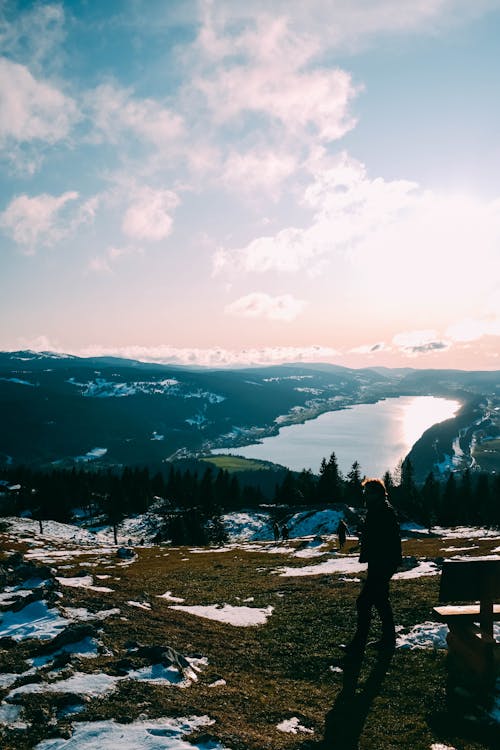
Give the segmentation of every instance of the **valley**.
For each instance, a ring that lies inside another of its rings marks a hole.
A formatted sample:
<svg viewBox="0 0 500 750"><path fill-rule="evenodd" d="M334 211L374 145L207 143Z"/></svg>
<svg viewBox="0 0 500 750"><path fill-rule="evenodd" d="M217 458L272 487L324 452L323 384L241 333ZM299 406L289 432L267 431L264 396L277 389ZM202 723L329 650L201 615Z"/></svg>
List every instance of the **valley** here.
<svg viewBox="0 0 500 750"><path fill-rule="evenodd" d="M491 472L500 470L500 454L496 440L500 437L500 373L447 370L426 370L350 369L333 365L304 363L234 370L194 369L114 358L82 358L29 351L0 353L0 405L6 429L0 435L0 465L117 467L138 464L156 468L177 459L203 456L216 448L237 448L277 434L282 427L302 423L327 412L401 396L433 396L455 399L463 405L457 416L427 429L409 452L419 480L434 468L442 473L448 468L482 468L481 460Z"/></svg>

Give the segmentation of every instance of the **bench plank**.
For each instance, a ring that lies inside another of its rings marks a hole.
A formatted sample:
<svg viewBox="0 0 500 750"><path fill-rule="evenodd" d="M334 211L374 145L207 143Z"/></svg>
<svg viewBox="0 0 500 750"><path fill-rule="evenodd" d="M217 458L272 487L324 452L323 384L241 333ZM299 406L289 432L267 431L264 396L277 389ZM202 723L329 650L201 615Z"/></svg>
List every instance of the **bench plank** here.
<svg viewBox="0 0 500 750"><path fill-rule="evenodd" d="M446 621L447 619L462 618L467 621L475 622L479 622L480 616L480 605L447 605L445 606L437 606L433 608L433 611L441 620ZM495 604L493 607L493 619L496 621L500 621L500 604Z"/></svg>

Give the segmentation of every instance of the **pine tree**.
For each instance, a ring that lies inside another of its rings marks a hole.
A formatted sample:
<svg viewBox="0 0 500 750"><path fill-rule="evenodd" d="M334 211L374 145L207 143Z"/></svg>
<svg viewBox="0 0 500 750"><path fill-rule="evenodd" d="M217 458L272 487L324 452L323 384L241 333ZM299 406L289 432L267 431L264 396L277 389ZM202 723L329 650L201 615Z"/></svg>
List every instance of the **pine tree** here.
<svg viewBox="0 0 500 750"><path fill-rule="evenodd" d="M297 479L297 484L304 503L308 504L314 501L316 493L316 484L314 476L310 469L303 469Z"/></svg>
<svg viewBox="0 0 500 750"><path fill-rule="evenodd" d="M212 511L215 505L215 497L213 475L212 467L208 467L205 471L199 486L199 496L201 504L207 514L211 514Z"/></svg>
<svg viewBox="0 0 500 750"><path fill-rule="evenodd" d="M442 497L440 517L440 523L444 525L454 525L457 521L457 490L455 474L451 471L446 482Z"/></svg>
<svg viewBox="0 0 500 750"><path fill-rule="evenodd" d="M414 472L411 460L408 458L402 463L401 472L401 476L400 489L398 494L399 506L409 515L418 518L419 514L419 498L416 484L414 478Z"/></svg>
<svg viewBox="0 0 500 750"><path fill-rule="evenodd" d="M282 483L277 485L275 497L275 502L286 504L293 504L296 497L296 485L293 473L289 470L287 470L283 479Z"/></svg>
<svg viewBox="0 0 500 750"><path fill-rule="evenodd" d="M489 520L489 524L490 524L496 527L500 527L500 476L496 475L493 480L490 503Z"/></svg>
<svg viewBox="0 0 500 750"><path fill-rule="evenodd" d="M342 494L342 482L335 453L332 451L328 463L323 457L320 467L320 475L317 488L319 502L340 502Z"/></svg>
<svg viewBox="0 0 500 750"><path fill-rule="evenodd" d="M479 524L487 524L491 523L491 519L494 515L492 508L492 494L490 486L490 479L488 474L481 472L477 479L474 494L474 500L472 505L473 509L473 522Z"/></svg>
<svg viewBox="0 0 500 750"><path fill-rule="evenodd" d="M230 480L229 491L229 507L237 509L241 507L241 490L240 485L235 475L233 475Z"/></svg>
<svg viewBox="0 0 500 750"><path fill-rule="evenodd" d="M361 507L363 504L363 491L360 465L358 461L354 461L347 475L346 492L346 502L355 507Z"/></svg>
<svg viewBox="0 0 500 750"><path fill-rule="evenodd" d="M467 524L471 522L473 517L472 504L472 491L470 469L468 468L463 472L457 496L457 516L460 523Z"/></svg>
<svg viewBox="0 0 500 750"><path fill-rule="evenodd" d="M438 513L440 500L440 485L431 470L427 476L421 491L422 519L430 532Z"/></svg>
<svg viewBox="0 0 500 750"><path fill-rule="evenodd" d="M394 483L393 478L389 470L388 470L384 473L383 477L383 481L386 488L387 493L389 497L389 499L394 488Z"/></svg>

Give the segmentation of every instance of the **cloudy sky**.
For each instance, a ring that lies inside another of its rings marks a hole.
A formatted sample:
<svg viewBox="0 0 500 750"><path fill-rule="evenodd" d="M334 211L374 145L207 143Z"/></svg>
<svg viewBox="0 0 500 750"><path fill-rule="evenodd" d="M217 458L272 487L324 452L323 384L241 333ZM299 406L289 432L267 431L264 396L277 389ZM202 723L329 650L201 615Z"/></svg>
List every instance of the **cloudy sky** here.
<svg viewBox="0 0 500 750"><path fill-rule="evenodd" d="M59 3L0 0L0 349L37 348L84 354L108 353L173 362L213 364L322 360L358 367L372 365L500 369L500 52L500 0L198 0L68 0Z"/></svg>

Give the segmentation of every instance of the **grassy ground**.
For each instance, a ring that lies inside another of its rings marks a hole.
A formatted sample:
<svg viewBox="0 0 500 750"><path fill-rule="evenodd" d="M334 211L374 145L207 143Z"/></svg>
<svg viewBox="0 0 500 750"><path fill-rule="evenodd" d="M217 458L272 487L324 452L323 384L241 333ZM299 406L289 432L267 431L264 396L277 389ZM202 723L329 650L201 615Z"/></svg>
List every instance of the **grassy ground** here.
<svg viewBox="0 0 500 750"><path fill-rule="evenodd" d="M88 607L92 611L119 606L120 614L104 620L100 637L112 654L79 662L78 671L115 673L120 660L128 656L127 644L133 640L145 645L170 645L187 656L200 655L209 659L197 682L188 688L162 687L125 679L111 695L89 701L77 720L113 718L126 723L146 713L149 718L208 714L215 722L208 734L232 750L334 750L429 750L435 742L460 750L500 747L499 739L447 709L445 652L432 650L399 650L385 661L368 650L362 664L350 664L342 672L338 644L348 640L355 626L355 600L360 584L337 576L281 577L275 573L282 565L301 565L313 562L267 553L258 545L244 549L234 547L224 552L195 553L187 548L154 547L138 549L137 561L121 569L113 555L84 558L83 568L94 575L105 574L113 577L101 583L114 589L113 593L99 593L79 588L63 588L65 605ZM274 612L265 625L257 627L234 627L172 609L167 601L155 597L169 590L190 605L225 603L239 606L250 596L254 607L274 606ZM69 732L70 720L62 719L52 728L47 719L62 697L52 694L25 696L26 714L34 722L28 731L0 729L0 746L5 750L32 748L40 739ZM438 576L392 582L392 596L397 622L406 627L432 619L432 608L438 598ZM22 672L36 647L32 640L0 649L0 672ZM442 546L463 546L463 540L430 539L405 541L404 554L422 557L443 556ZM278 731L276 724L293 716L314 732L293 734ZM58 571L66 577L82 572L81 558L75 558L73 566ZM475 552L486 555L498 542L482 541ZM125 603L130 601L151 602L150 612ZM210 685L221 678L227 683L216 687ZM12 550L13 545L3 536L3 544ZM1 699L9 690L0 690Z"/></svg>
<svg viewBox="0 0 500 750"><path fill-rule="evenodd" d="M200 460L213 465L219 469L227 470L229 473L243 471L257 471L268 470L272 468L276 468L276 465L269 462L262 461L255 459L248 459L243 457L228 455L212 455L214 456L200 458Z"/></svg>

